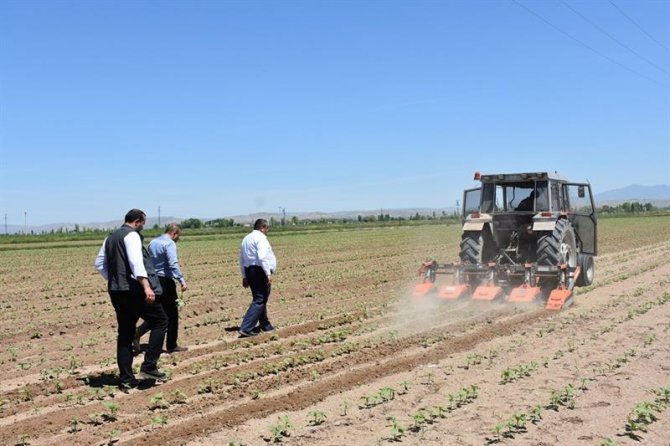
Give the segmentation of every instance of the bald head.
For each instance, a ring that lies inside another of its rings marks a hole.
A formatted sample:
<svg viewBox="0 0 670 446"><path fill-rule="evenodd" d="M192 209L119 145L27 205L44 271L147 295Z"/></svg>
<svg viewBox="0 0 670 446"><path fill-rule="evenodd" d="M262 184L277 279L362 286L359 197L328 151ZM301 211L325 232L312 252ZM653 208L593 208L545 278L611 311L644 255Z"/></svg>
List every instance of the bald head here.
<svg viewBox="0 0 670 446"><path fill-rule="evenodd" d="M180 225L176 223L170 223L166 225L165 233L169 235L172 239L175 242L179 240L182 230Z"/></svg>

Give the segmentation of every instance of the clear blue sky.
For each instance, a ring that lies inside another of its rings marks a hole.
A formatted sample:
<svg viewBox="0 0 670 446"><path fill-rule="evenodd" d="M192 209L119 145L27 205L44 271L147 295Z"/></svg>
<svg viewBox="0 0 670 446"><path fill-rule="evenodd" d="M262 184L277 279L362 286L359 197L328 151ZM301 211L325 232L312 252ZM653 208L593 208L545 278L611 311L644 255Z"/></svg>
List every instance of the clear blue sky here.
<svg viewBox="0 0 670 446"><path fill-rule="evenodd" d="M670 184L670 1L580 0L420 1L0 1L0 214L7 214L9 224L22 224L26 211L29 225L63 222L82 223L120 219L128 209L138 206L154 217L160 204L162 216L211 218L256 212L328 211L412 207L450 208L472 182L472 172L556 170L574 180L591 180L596 193L633 184Z"/></svg>

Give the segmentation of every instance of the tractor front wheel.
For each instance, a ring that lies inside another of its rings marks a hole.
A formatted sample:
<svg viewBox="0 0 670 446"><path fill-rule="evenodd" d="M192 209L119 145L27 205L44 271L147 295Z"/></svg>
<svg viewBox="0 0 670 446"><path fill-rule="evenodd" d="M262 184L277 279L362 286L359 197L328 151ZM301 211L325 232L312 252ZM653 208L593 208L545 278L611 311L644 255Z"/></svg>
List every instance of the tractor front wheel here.
<svg viewBox="0 0 670 446"><path fill-rule="evenodd" d="M592 283L594 278L595 272L594 260L592 255L584 254L578 254L578 263L581 269L580 275L577 277L576 285L581 287L586 286L590 286Z"/></svg>
<svg viewBox="0 0 670 446"><path fill-rule="evenodd" d="M574 230L569 222L564 219L559 219L556 223L553 231L539 237L537 245L537 264L541 266L558 266L564 264L573 270L577 265L577 257L576 240ZM570 291L574 286L574 279L568 279L566 286ZM554 285L558 286L558 282Z"/></svg>

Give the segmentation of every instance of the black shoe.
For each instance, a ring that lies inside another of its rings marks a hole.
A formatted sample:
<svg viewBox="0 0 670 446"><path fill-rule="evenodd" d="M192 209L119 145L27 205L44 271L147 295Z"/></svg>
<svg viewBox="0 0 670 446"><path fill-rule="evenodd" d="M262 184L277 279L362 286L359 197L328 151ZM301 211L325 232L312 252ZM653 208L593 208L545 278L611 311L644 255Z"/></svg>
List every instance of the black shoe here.
<svg viewBox="0 0 670 446"><path fill-rule="evenodd" d="M246 331L239 330L239 336L240 338L253 337L258 335L258 332L253 331L249 332L244 332Z"/></svg>
<svg viewBox="0 0 670 446"><path fill-rule="evenodd" d="M178 352L183 352L188 350L188 347L178 346L175 347L170 349L167 349L167 353L170 354Z"/></svg>
<svg viewBox="0 0 670 446"><path fill-rule="evenodd" d="M167 374L163 372L156 368L152 370L140 370L140 376L145 379L147 379L159 381L166 381L167 379Z"/></svg>
<svg viewBox="0 0 670 446"><path fill-rule="evenodd" d="M267 333L267 332L271 332L276 330L276 327L275 327L271 325L267 328L260 328L260 331Z"/></svg>
<svg viewBox="0 0 670 446"><path fill-rule="evenodd" d="M132 379L134 380L120 382L118 386L121 391L126 392L130 391L130 390L138 387L139 383L139 381L135 379Z"/></svg>

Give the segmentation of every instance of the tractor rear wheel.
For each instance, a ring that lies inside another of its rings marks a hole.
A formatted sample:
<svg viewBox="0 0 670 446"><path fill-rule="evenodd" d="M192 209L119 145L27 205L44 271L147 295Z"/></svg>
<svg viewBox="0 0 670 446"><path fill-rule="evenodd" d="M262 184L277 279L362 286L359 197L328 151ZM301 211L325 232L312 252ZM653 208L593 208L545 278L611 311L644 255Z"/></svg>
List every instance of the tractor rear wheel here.
<svg viewBox="0 0 670 446"><path fill-rule="evenodd" d="M553 231L539 237L537 245L537 264L541 266L558 266L564 264L573 270L577 265L577 259L576 240L574 230L569 222L564 219L559 219L556 223ZM569 279L566 285L570 291L574 286L574 279Z"/></svg>
<svg viewBox="0 0 670 446"><path fill-rule="evenodd" d="M460 258L463 263L475 265L488 263L494 256L495 249L493 240L490 231L486 228L481 231L464 231L460 245Z"/></svg>
<svg viewBox="0 0 670 446"><path fill-rule="evenodd" d="M484 227L482 231L467 231L463 232L460 247L460 257L462 264L475 265L482 265L487 263L493 259L495 255L495 243L488 227ZM483 279L480 275L465 273L460 279L459 283L467 283L473 292L478 287Z"/></svg>

